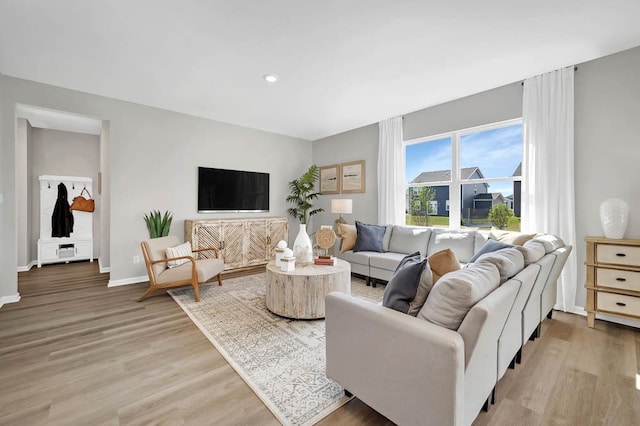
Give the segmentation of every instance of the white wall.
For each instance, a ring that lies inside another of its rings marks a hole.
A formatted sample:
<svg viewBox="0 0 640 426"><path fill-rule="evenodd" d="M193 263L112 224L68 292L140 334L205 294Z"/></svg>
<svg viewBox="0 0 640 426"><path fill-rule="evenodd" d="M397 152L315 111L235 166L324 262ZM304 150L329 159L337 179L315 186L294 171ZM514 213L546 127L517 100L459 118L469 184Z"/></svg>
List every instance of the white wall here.
<svg viewBox="0 0 640 426"><path fill-rule="evenodd" d="M30 211L31 220L30 224L31 236L30 242L32 256L37 256L37 242L40 237L40 183L37 178L42 175L91 177L93 184L89 190L96 203L96 208L92 216L93 229L92 233L94 246L93 251L95 257L100 257L100 226L102 207L101 197L97 192L97 185L98 173L100 165L99 136L72 132L37 128L32 128L30 141L31 155L28 163L31 169L29 176L29 187L32 193L31 202L33 207ZM17 260L21 265L21 258ZM36 260L32 258L28 260Z"/></svg>
<svg viewBox="0 0 640 426"><path fill-rule="evenodd" d="M625 238L640 238L640 179L637 174L640 160L640 47L578 65L580 66L575 76L575 154L576 216L578 276L576 306L584 306L586 298L584 286L586 271L584 267L586 245L584 241L584 236L603 236L599 218L599 205L607 198L621 198L629 204L630 218Z"/></svg>
<svg viewBox="0 0 640 426"><path fill-rule="evenodd" d="M1 139L2 151L0 179L5 196L4 215L2 219L3 252L0 258L0 296L17 294L16 267L16 214L14 109L17 103L86 115L109 120L110 205L110 258L111 280L123 280L147 275L143 264L132 264L132 257L140 255L140 241L149 237L142 216L151 209L171 210L175 216L171 232L183 238L183 219L230 216L226 215L200 215L196 213L197 166L203 166L262 171L271 174L271 209L269 213L244 216L287 216L284 200L288 194L288 182L303 173L311 163L311 143L303 140L176 113L10 77L2 76L0 80L3 92L0 102L2 110L1 123Z"/></svg>

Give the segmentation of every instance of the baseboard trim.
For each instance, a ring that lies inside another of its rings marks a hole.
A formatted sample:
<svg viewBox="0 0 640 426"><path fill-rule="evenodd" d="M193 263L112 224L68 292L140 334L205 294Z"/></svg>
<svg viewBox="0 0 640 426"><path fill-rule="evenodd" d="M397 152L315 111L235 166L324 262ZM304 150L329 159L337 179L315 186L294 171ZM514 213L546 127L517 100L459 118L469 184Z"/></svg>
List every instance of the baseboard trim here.
<svg viewBox="0 0 640 426"><path fill-rule="evenodd" d="M31 261L25 266L18 266L17 268L17 272L27 272L32 268L37 265L37 261Z"/></svg>
<svg viewBox="0 0 640 426"><path fill-rule="evenodd" d="M110 267L103 267L102 264L101 258L98 258L99 273L109 273L110 271Z"/></svg>
<svg viewBox="0 0 640 426"><path fill-rule="evenodd" d="M0 308L6 303L16 303L20 301L21 297L19 293L14 294L16 295L12 295L4 296L0 297Z"/></svg>
<svg viewBox="0 0 640 426"><path fill-rule="evenodd" d="M636 321L605 314L597 313L595 318L599 320L603 320L605 321L628 326L636 328L640 328L640 321ZM584 307L574 306L571 310L567 310L567 312L587 317L587 313L584 309Z"/></svg>
<svg viewBox="0 0 640 426"><path fill-rule="evenodd" d="M146 276L141 276L122 279L116 280L109 280L108 285L108 287L114 287L133 284L149 281L149 280L148 276L144 275Z"/></svg>

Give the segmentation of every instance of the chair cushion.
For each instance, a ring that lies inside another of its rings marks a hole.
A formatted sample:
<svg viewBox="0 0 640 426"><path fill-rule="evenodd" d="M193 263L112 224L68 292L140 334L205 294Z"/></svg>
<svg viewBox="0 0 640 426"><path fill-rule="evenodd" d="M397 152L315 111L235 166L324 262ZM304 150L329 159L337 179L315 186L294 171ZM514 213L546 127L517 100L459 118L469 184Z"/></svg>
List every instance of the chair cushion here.
<svg viewBox="0 0 640 426"><path fill-rule="evenodd" d="M417 316L430 322L456 331L471 308L499 286L500 275L496 266L488 262L477 262L466 268L451 272L442 277L433 287L424 305Z"/></svg>
<svg viewBox="0 0 640 426"><path fill-rule="evenodd" d="M394 226L390 238L388 251L398 253L408 254L418 252L424 256L426 256L427 247L431 233L430 229L426 228Z"/></svg>
<svg viewBox="0 0 640 426"><path fill-rule="evenodd" d="M341 252L345 252L349 250L352 250L355 245L356 240L357 232L355 225L343 224L339 224L339 229L342 239L342 243L340 249Z"/></svg>
<svg viewBox="0 0 640 426"><path fill-rule="evenodd" d="M143 242L148 253L149 257L151 261L166 259L166 249L169 247L174 247L180 243L178 237L173 235L164 237L154 238ZM163 271L167 269L167 263L159 263L152 266L153 272L157 278Z"/></svg>
<svg viewBox="0 0 640 426"><path fill-rule="evenodd" d="M469 263L473 263L481 256L486 253L492 252L506 248L513 247L513 245L506 243L500 242L496 240L488 239L484 245L479 249L469 261Z"/></svg>
<svg viewBox="0 0 640 426"><path fill-rule="evenodd" d="M443 229L433 229L431 235L428 247L427 254L429 256L444 249L451 249L455 254L458 261L466 263L472 258L474 254L476 235L476 231L470 230L455 231Z"/></svg>
<svg viewBox="0 0 640 426"><path fill-rule="evenodd" d="M395 271L405 255L401 253L388 252L386 253L372 253L369 257L369 265L376 268L383 269L391 271Z"/></svg>
<svg viewBox="0 0 640 426"><path fill-rule="evenodd" d="M353 252L365 251L382 252L382 242L386 230L386 226L382 226L366 224L356 221L356 225L357 233L355 246L353 248Z"/></svg>
<svg viewBox="0 0 640 426"><path fill-rule="evenodd" d="M220 259L214 258L216 259L200 259L195 261L198 278L198 283L206 282L223 271L225 266L223 261ZM183 280L190 280L192 276L192 264L189 260L187 263L181 265L164 271L157 279L158 284L162 284L172 282Z"/></svg>
<svg viewBox="0 0 640 426"><path fill-rule="evenodd" d="M426 260L417 252L403 258L397 268L392 277L387 284L384 291L382 305L403 313L408 313L410 301L414 300L422 273L425 267Z"/></svg>
<svg viewBox="0 0 640 426"><path fill-rule="evenodd" d="M166 250L166 258L174 258L184 256L189 256L193 257L193 254L190 242L186 242L174 247L168 247ZM189 259L180 259L176 260L168 261L167 264L168 268L173 268L181 265L189 261Z"/></svg>

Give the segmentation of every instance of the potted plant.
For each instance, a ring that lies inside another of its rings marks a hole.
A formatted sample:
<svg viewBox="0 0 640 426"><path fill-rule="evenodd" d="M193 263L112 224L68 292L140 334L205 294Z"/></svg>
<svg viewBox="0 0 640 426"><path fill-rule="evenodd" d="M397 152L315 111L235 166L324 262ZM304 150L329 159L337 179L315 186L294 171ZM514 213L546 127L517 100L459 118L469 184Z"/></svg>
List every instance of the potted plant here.
<svg viewBox="0 0 640 426"><path fill-rule="evenodd" d="M144 219L146 223L149 232L150 238L157 238L167 236L169 232L172 221L172 214L167 210L163 215L159 210L155 210L144 215Z"/></svg>
<svg viewBox="0 0 640 426"><path fill-rule="evenodd" d="M306 230L306 226L311 216L324 211L322 208L313 209L313 200L318 198L319 193L315 192L315 186L319 178L319 168L314 163L300 178L289 181L290 194L285 201L294 205L288 209L288 213L292 216L300 221L300 227L299 232L294 242L293 251L298 262L303 263L311 263L313 259L311 242Z"/></svg>

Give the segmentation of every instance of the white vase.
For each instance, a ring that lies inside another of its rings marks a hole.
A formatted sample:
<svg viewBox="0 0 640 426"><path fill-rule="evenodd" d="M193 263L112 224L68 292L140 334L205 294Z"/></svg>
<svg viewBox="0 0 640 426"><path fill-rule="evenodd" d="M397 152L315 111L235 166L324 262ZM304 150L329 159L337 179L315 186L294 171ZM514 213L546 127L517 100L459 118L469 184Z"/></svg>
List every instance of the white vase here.
<svg viewBox="0 0 640 426"><path fill-rule="evenodd" d="M301 264L308 264L313 262L313 258L312 247L311 241L306 231L306 224L300 224L299 232L294 242L293 247L293 254L296 259L296 263Z"/></svg>
<svg viewBox="0 0 640 426"><path fill-rule="evenodd" d="M606 199L600 206L600 215L601 225L606 238L616 239L620 239L624 238L629 216L629 208L626 202L620 199Z"/></svg>

